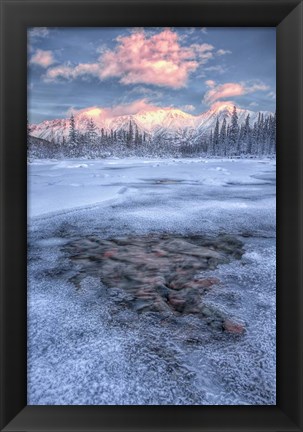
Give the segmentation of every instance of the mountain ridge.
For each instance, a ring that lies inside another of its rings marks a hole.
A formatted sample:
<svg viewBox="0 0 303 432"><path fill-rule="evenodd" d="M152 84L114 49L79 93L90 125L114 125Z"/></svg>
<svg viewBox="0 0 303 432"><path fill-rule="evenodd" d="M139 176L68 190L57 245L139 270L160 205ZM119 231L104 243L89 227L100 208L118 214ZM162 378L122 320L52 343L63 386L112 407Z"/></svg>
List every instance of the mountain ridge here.
<svg viewBox="0 0 303 432"><path fill-rule="evenodd" d="M214 128L218 117L221 126L224 118L229 125L233 109L233 104L226 103L197 115L187 113L177 108L163 108L143 109L134 114L115 115L109 116L107 110L97 107L91 107L80 111L74 114L75 124L76 129L81 133L87 132L90 119L92 119L97 129L101 134L101 129L108 133L112 130L113 132L117 132L121 130L128 130L130 121L141 133L145 133L152 138L162 135L172 138L175 135L184 135L194 139L202 135L208 135ZM30 125L32 136L50 141L57 140L67 139L69 134L70 122L69 118L62 119L46 120L38 124L34 124ZM259 112L247 110L236 107L238 116L239 126L244 122L248 114L250 115L250 124L252 125L258 119ZM274 114L267 111L260 111L266 117Z"/></svg>

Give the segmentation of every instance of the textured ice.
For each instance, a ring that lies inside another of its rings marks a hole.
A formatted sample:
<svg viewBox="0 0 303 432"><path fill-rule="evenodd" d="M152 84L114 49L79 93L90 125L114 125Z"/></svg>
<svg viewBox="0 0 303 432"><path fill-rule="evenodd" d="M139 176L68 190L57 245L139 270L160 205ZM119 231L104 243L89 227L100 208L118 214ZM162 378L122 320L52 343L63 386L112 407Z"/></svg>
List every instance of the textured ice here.
<svg viewBox="0 0 303 432"><path fill-rule="evenodd" d="M29 165L29 204L28 341L28 404L48 405L80 404L136 404L260 405L275 404L275 268L275 160L165 160L127 159L123 160L79 161L35 161ZM129 308L120 308L124 293L119 290L108 290L97 277L85 277L79 291L69 280L74 273L63 246L72 239L87 235L97 235L106 238L113 236L150 233L165 232L188 235L229 233L238 237L244 244L245 253L241 260L221 265L208 275L220 278L222 283L210 290L204 303L246 323L247 332L241 337L229 336L210 328L204 321L192 315L172 317L166 320L156 313L138 314ZM181 180L174 182L154 182L155 178Z"/></svg>

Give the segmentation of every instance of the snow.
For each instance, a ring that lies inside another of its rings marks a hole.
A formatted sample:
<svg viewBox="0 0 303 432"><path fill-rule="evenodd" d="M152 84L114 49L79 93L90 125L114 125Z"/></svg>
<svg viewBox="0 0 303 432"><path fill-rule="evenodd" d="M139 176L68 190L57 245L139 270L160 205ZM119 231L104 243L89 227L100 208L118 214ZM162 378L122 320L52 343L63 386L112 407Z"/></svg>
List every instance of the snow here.
<svg viewBox="0 0 303 432"><path fill-rule="evenodd" d="M229 183L236 182L240 185L244 184L248 185L262 184L264 180L251 178L256 172L259 162L246 160L240 162L234 167L234 160L226 159L203 160L197 159L159 160L155 159L149 160L128 158L120 160L108 159L85 162L77 160L56 161L48 160L35 161L29 165L29 217L88 206L92 206L111 199L118 199L121 194L128 193L139 194L144 191L157 189L159 194L159 188L154 185L153 181L166 179L179 181L181 186L193 182L199 186L208 186L204 193L209 194L209 186L225 186ZM166 195L169 187L175 189L177 184L163 185L160 191ZM274 161L268 161L270 167Z"/></svg>
<svg viewBox="0 0 303 432"><path fill-rule="evenodd" d="M276 203L275 194L275 160L187 159L129 159L81 160L34 160L28 168L29 206L28 353L28 405L82 404L181 405L275 405L275 397L275 262ZM80 291L68 280L75 272L62 248L70 239L92 234L105 238L116 235L143 234L153 231L186 234L201 234L216 235L223 232L234 234L244 242L245 253L242 260L222 265L210 273L224 282L207 294L205 302L246 323L247 331L243 337L235 338L209 329L199 318L190 315L177 317L173 322L164 322L157 313L138 314L130 309L122 309L116 301L121 292L107 289L98 279L90 276L85 279Z"/></svg>

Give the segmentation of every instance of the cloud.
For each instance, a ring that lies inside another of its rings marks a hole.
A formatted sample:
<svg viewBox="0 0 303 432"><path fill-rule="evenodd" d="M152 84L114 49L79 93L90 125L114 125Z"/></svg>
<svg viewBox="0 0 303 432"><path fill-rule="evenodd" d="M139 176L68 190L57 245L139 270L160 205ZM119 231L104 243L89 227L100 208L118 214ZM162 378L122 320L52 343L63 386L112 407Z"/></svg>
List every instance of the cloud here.
<svg viewBox="0 0 303 432"><path fill-rule="evenodd" d="M192 35L195 31L195 27L189 27L187 30L187 35Z"/></svg>
<svg viewBox="0 0 303 432"><path fill-rule="evenodd" d="M246 89L247 90L246 93L251 93L257 91L265 91L269 89L269 86L264 84L264 83L259 82L259 83L252 84L247 86Z"/></svg>
<svg viewBox="0 0 303 432"><path fill-rule="evenodd" d="M30 60L30 63L39 65L40 66L44 68L46 68L53 64L55 61L55 60L51 51L46 51L39 49L37 49L35 53L32 56Z"/></svg>
<svg viewBox="0 0 303 432"><path fill-rule="evenodd" d="M50 81L58 78L73 79L85 75L90 75L95 76L102 80L113 77L119 78L120 83L127 85L132 84L145 84L168 87L175 89L185 87L190 74L213 57L212 50L215 48L209 44L192 44L188 46L181 46L178 34L170 29L166 29L153 35L148 35L141 29L137 29L131 35L125 36L120 36L116 39L118 43L115 49L103 51L97 63L93 63L81 64L76 66L64 65L52 69L47 72L46 79Z"/></svg>
<svg viewBox="0 0 303 432"><path fill-rule="evenodd" d="M184 105L181 109L188 112L191 112L195 110L195 106L194 105L188 104L189 105Z"/></svg>
<svg viewBox="0 0 303 432"><path fill-rule="evenodd" d="M212 56L211 51L214 48L208 44L193 44L186 47L180 45L177 34L169 29L166 29L161 32L154 35L148 38L143 31L134 32L130 36L118 37L119 44L115 50L106 52L100 59L101 63L100 78L119 77L122 84L137 84L141 83L174 88L180 88L185 86L190 73L196 70L200 64L208 60Z"/></svg>
<svg viewBox="0 0 303 432"><path fill-rule="evenodd" d="M205 84L209 87L213 88L215 85L215 81L211 80L207 80L206 82L205 80Z"/></svg>
<svg viewBox="0 0 303 432"><path fill-rule="evenodd" d="M233 52L229 50L220 49L215 53L220 56L228 54L230 54Z"/></svg>
<svg viewBox="0 0 303 432"><path fill-rule="evenodd" d="M49 35L49 29L46 27L32 27L34 28L30 28L29 32L29 36L33 38L43 38Z"/></svg>
<svg viewBox="0 0 303 432"><path fill-rule="evenodd" d="M226 71L223 67L222 65L218 65L214 66L211 66L204 68L204 71L209 72L216 72L220 74L222 74L226 72Z"/></svg>
<svg viewBox="0 0 303 432"><path fill-rule="evenodd" d="M150 100L162 99L163 97L163 93L161 90L157 89L153 89L146 87L143 85L139 85L132 88L130 88L123 93L124 94L124 98L128 98L132 95L134 94L138 95L142 95L146 97Z"/></svg>
<svg viewBox="0 0 303 432"><path fill-rule="evenodd" d="M227 83L220 85L216 86L214 82L211 88L211 89L207 91L204 97L204 101L208 104L210 104L214 102L219 99L226 98L243 95L245 92L243 85L236 83Z"/></svg>
<svg viewBox="0 0 303 432"><path fill-rule="evenodd" d="M268 93L267 96L268 97L273 100L276 100L276 93L272 91Z"/></svg>
<svg viewBox="0 0 303 432"><path fill-rule="evenodd" d="M114 117L124 115L131 115L136 114L143 111L152 111L157 110L160 108L156 106L151 104L145 99L140 99L142 100L137 100L131 103L118 105L110 109L108 109L108 111L111 117Z"/></svg>
<svg viewBox="0 0 303 432"><path fill-rule="evenodd" d="M268 90L268 86L260 82L250 83L236 83L232 82L221 84L216 85L214 81L208 80L206 83L206 85L211 88L205 93L203 101L207 104L213 104L215 101L232 97L240 96L258 91L263 91Z"/></svg>
<svg viewBox="0 0 303 432"><path fill-rule="evenodd" d="M95 63L85 64L80 64L76 66L62 65L49 69L46 74L44 78L46 82L55 81L60 77L68 80L75 79L75 78L87 75L95 76L99 77L99 64Z"/></svg>
<svg viewBox="0 0 303 432"><path fill-rule="evenodd" d="M256 102L251 102L249 105L249 106L254 107L258 106L259 104Z"/></svg>
<svg viewBox="0 0 303 432"><path fill-rule="evenodd" d="M225 109L227 108L231 110L235 104L233 101L228 100L226 101L218 101L214 103L211 105L211 109L214 110L219 111L221 109Z"/></svg>

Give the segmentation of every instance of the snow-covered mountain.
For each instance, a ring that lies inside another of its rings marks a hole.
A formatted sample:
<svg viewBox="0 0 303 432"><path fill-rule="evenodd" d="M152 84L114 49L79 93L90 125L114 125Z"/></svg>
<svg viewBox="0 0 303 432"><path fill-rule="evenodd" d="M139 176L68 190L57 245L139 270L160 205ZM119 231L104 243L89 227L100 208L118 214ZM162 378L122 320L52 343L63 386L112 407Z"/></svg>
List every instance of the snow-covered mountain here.
<svg viewBox="0 0 303 432"><path fill-rule="evenodd" d="M89 120L92 119L98 130L104 129L105 132L124 130L128 130L130 122L137 127L141 133L145 132L152 138L159 136L171 139L175 137L181 137L195 139L204 134L209 134L215 126L218 117L220 125L225 117L228 125L231 119L233 109L233 105L226 103L205 112L199 115L192 115L175 108L162 108L147 110L143 110L131 115L109 116L107 111L100 108L91 108L86 110L82 110L74 115L76 129L81 133L87 132ZM50 141L55 140L62 140L63 137L67 138L69 133L70 118L46 121L31 125L31 135L35 137ZM258 116L257 112L237 108L238 120L240 125L244 122L248 114L250 115L250 123L252 126ZM267 112L262 112L266 116L272 113Z"/></svg>

